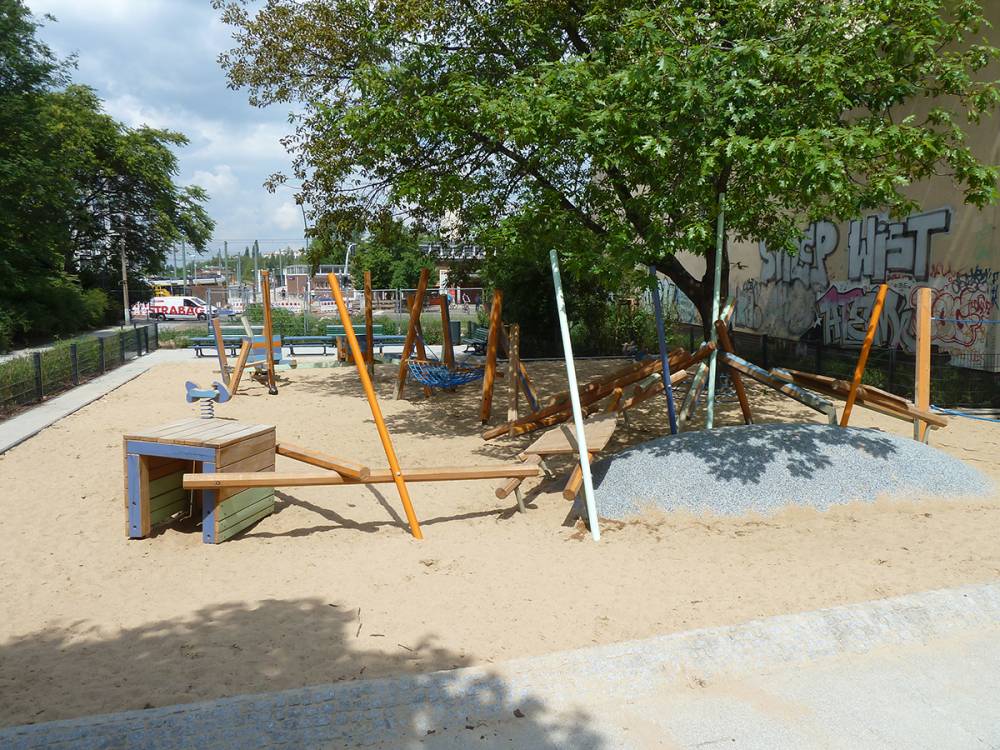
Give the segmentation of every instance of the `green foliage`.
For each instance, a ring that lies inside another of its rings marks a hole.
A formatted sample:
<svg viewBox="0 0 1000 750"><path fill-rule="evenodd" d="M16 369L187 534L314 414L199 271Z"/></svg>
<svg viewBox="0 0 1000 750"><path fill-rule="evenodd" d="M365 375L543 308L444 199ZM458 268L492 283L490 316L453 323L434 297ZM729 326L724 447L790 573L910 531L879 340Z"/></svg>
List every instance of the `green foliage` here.
<svg viewBox="0 0 1000 750"><path fill-rule="evenodd" d="M98 298L91 294L84 305L80 286L110 288L120 275L120 252L124 248L130 278L160 270L172 243L183 238L198 250L205 247L214 227L203 206L208 197L201 188L176 186L177 159L172 150L188 142L180 133L148 128L128 128L102 111L102 103L92 89L69 83L68 71L36 37L39 26L21 0L0 0L0 133L0 251L0 307L9 310L15 337L29 338L76 330L105 315ZM65 300L37 297L50 291L68 296Z"/></svg>
<svg viewBox="0 0 1000 750"><path fill-rule="evenodd" d="M376 289L415 288L419 280L420 271L424 268L434 271L434 262L419 250L419 230L415 227L409 227L388 212L381 212L371 223L369 234L358 243L352 255L349 271L355 288L363 288L365 271L371 271L372 287Z"/></svg>
<svg viewBox="0 0 1000 750"><path fill-rule="evenodd" d="M980 163L965 143L965 131L997 108L1000 90L986 69L1000 54L979 39L986 24L977 0L724 0L495 2L403 0L395 3L360 3L355 0L278 0L250 5L240 0L212 0L235 33L235 47L221 58L233 86L247 88L255 106L294 103L302 113L292 145L294 177L305 180L299 196L333 226L346 227L390 208L429 220L452 214L477 242L487 235L513 235L540 254L558 246L568 272L595 281L626 268L654 263L709 317L716 217L723 192L729 236L792 249L804 222L821 218L844 220L872 208L903 215L915 207L906 187L937 174L950 179L971 205L982 206L996 199L997 169ZM707 272L695 278L676 258L682 250L707 257Z"/></svg>

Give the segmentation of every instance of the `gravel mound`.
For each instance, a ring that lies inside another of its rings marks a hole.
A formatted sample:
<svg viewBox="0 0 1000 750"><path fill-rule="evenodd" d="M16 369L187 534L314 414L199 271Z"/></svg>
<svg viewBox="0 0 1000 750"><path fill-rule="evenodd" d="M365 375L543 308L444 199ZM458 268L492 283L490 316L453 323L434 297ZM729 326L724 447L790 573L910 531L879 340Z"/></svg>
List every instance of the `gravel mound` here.
<svg viewBox="0 0 1000 750"><path fill-rule="evenodd" d="M870 429L833 427L826 425L766 425L721 428L661 437L592 464L598 517L621 520L639 515L646 508L739 516L752 512L770 514L789 504L809 506L822 510L851 501L873 501L880 495L917 497L987 495L993 491L992 483L985 475L937 449L909 439ZM577 498L577 508L585 514L582 492Z"/></svg>

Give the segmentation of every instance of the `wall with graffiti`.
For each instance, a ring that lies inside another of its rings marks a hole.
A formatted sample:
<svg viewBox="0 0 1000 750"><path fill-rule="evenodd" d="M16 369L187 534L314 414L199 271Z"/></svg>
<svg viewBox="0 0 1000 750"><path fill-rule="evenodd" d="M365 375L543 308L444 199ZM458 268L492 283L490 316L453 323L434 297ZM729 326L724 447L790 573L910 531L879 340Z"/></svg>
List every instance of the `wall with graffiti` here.
<svg viewBox="0 0 1000 750"><path fill-rule="evenodd" d="M1000 371L1000 326L990 322L1000 319L1000 251L994 250L995 226L972 208L960 234L963 244L956 244L956 211L946 206L896 219L878 213L864 216L840 226L824 220L808 226L794 255L761 245L734 247L731 252L733 288L737 301L734 323L737 327L784 338L802 339L849 347L861 345L879 284L886 281L890 289L876 338L876 345L913 351L915 340L915 304L917 287L928 286L934 289L933 316L945 319L933 322L934 345L952 354L955 365Z"/></svg>

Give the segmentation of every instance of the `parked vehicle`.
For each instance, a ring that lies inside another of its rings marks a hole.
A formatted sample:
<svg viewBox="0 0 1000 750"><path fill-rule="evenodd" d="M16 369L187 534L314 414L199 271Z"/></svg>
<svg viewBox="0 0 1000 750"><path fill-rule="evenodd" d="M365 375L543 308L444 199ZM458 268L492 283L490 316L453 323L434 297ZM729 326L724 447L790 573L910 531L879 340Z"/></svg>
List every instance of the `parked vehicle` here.
<svg viewBox="0 0 1000 750"><path fill-rule="evenodd" d="M163 320L205 320L210 316L217 316L221 310L197 297L171 296L162 296L151 299L149 306L149 318Z"/></svg>

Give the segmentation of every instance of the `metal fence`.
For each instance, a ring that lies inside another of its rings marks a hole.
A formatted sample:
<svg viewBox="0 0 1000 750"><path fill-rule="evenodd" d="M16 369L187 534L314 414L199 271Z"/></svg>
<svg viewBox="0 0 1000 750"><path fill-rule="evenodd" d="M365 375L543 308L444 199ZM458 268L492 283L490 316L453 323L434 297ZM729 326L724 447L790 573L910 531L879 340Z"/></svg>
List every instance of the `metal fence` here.
<svg viewBox="0 0 1000 750"><path fill-rule="evenodd" d="M859 353L857 348L841 348L819 342L789 340L758 334L737 331L732 334L734 347L739 355L767 369L775 367L791 368L849 380L853 375ZM948 408L1000 409L1000 352L977 356L977 368L971 368L957 355L934 352L931 358L931 403L938 406ZM872 348L862 382L910 399L914 399L915 355L891 348ZM678 324L678 329L687 334L689 347L692 351L702 338L701 326Z"/></svg>
<svg viewBox="0 0 1000 750"><path fill-rule="evenodd" d="M60 342L45 350L0 361L0 418L7 418L20 409L77 386L127 362L156 350L159 346L158 325L152 324L111 332L101 333Z"/></svg>

